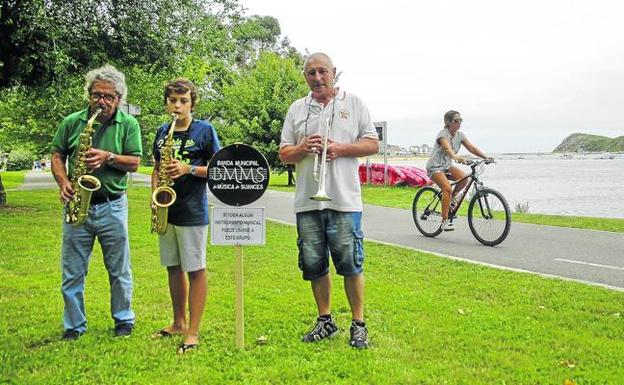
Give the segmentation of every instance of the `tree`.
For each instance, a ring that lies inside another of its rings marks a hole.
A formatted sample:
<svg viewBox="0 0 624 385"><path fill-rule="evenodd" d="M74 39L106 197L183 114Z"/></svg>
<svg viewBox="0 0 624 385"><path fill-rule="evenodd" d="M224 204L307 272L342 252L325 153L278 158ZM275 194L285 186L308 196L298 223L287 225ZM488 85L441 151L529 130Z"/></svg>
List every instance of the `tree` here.
<svg viewBox="0 0 624 385"><path fill-rule="evenodd" d="M87 102L81 97L85 72L108 61L126 74L129 91L128 102L142 106L142 114L139 118L144 130L144 147L148 150L145 159L151 159L150 135L162 118L162 85L172 77L191 72L190 77L201 87L203 94L220 93L220 82L231 70L231 62L236 45L229 38L233 20L239 18L240 8L234 0L183 0L176 2L165 0L153 0L149 2L84 0L76 2L29 0L2 0L0 19L0 145L8 150L20 144L28 145L38 154L49 153L51 140L61 119L69 113L85 107Z"/></svg>
<svg viewBox="0 0 624 385"><path fill-rule="evenodd" d="M135 65L147 67L172 69L180 54L187 54L186 47L180 43L189 42L198 30L195 22L206 17L213 17L226 27L231 20L240 18L241 9L235 0L182 0L174 2L167 0L134 1L104 0L61 1L57 0L2 0L0 14L0 88L16 84L29 86L46 85L67 75L84 73L89 69L107 62L122 63L129 67Z"/></svg>
<svg viewBox="0 0 624 385"><path fill-rule="evenodd" d="M254 15L246 19L235 25L232 31L232 37L237 43L236 62L244 65L257 58L259 53L265 51L276 51L277 46L276 44L281 31L278 20L270 16L262 16Z"/></svg>
<svg viewBox="0 0 624 385"><path fill-rule="evenodd" d="M291 103L295 100L305 95L308 90L301 74L300 65L290 58L284 58L273 52L263 52L254 66L237 77L231 84L224 86L222 98L220 102L223 107L215 124L225 143L243 142L255 147L264 154L272 168L282 172L285 168L278 158L278 154L282 124L285 115Z"/></svg>
<svg viewBox="0 0 624 385"><path fill-rule="evenodd" d="M277 168L282 167L277 161L277 149L282 119L290 102L305 92L298 68L303 60L286 39L279 41L280 29L277 20L269 16L241 17L242 8L236 0L152 0L145 2L114 0L85 0L70 2L55 0L0 0L0 146L9 151L19 145L30 149L40 156L50 153L50 143L62 117L87 106L83 95L84 73L105 63L113 64L126 75L129 91L127 102L141 107L141 115L137 117L142 128L144 153L143 161L151 161L151 145L156 127L169 119L164 113L162 91L166 81L179 76L189 77L198 87L201 101L194 116L199 118L214 120L224 128L224 142L235 140L259 144ZM234 105L236 100L249 103L241 107ZM257 106L254 100L264 100Z"/></svg>
<svg viewBox="0 0 624 385"><path fill-rule="evenodd" d="M0 176L0 206L2 206L6 205L6 193L2 180L1 173Z"/></svg>

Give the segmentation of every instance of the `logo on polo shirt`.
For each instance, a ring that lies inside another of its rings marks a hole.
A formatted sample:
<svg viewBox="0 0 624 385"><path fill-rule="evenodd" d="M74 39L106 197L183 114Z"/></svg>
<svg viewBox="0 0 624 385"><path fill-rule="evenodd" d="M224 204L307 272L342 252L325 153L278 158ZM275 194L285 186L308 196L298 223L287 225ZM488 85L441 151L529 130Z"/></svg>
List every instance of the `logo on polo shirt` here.
<svg viewBox="0 0 624 385"><path fill-rule="evenodd" d="M345 109L341 109L339 112L339 117L344 120L348 119L350 115L350 113L349 111Z"/></svg>

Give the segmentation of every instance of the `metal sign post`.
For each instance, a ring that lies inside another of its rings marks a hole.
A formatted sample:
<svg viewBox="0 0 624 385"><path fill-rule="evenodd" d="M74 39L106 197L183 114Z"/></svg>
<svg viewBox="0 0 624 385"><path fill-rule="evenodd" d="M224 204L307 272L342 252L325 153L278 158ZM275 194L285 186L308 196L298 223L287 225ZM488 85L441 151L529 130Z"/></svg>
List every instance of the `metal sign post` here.
<svg viewBox="0 0 624 385"><path fill-rule="evenodd" d="M268 187L270 173L266 158L255 148L242 144L235 144L223 148L212 157L208 166L208 186L213 195L220 201L229 207L212 207L210 218L211 244L216 245L234 245L235 253L235 262L234 266L235 274L236 295L235 314L236 346L239 350L244 348L244 258L243 245L265 245L265 233L264 208L238 207L250 204L260 198Z"/></svg>
<svg viewBox="0 0 624 385"><path fill-rule="evenodd" d="M379 139L382 143L382 147L384 162L384 187L387 187L388 183L388 178L387 155L387 121L381 121L379 122L373 122L378 135Z"/></svg>

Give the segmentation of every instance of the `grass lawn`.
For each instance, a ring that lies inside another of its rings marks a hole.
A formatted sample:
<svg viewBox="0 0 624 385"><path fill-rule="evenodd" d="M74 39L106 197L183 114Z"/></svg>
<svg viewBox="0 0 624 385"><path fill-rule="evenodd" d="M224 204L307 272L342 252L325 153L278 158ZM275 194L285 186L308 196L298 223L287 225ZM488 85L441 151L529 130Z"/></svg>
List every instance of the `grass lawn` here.
<svg viewBox="0 0 624 385"><path fill-rule="evenodd" d="M8 190L8 189L12 189L17 187L23 183L24 177L27 171L2 171L0 174L4 188Z"/></svg>
<svg viewBox="0 0 624 385"><path fill-rule="evenodd" d="M301 279L296 260L295 228L268 221L266 247L245 247L246 349L240 352L234 348L234 250L231 246L207 247L209 296L203 324L200 350L184 356L174 354L180 339L150 340L150 334L170 322L170 304L165 271L159 264L157 241L149 232L148 188L134 188L129 191L131 248L135 283L134 306L138 321L134 334L126 339L113 339L109 307L109 287L99 248L93 256L86 287L86 303L89 320L89 331L76 342L59 342L62 331L59 259L61 219L56 190L14 191L11 205L0 210L0 383L15 384L226 384L563 384L566 379L579 384L621 384L624 373L624 293L597 287L484 267L375 243L366 242L366 313L372 345L367 351L356 351L347 346L350 312L340 279L334 282L333 309L342 332L336 338L316 344L303 344L298 340L311 326L316 312L309 285ZM268 339L264 346L254 343L262 335Z"/></svg>
<svg viewBox="0 0 624 385"><path fill-rule="evenodd" d="M142 174L151 175L152 173L153 167L151 166L140 166L137 172Z"/></svg>

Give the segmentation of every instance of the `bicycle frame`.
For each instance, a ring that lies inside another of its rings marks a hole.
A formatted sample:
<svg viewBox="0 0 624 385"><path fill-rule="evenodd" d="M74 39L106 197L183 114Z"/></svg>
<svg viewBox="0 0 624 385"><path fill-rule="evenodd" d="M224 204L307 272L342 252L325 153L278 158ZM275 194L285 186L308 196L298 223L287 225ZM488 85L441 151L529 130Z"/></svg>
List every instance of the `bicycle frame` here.
<svg viewBox="0 0 624 385"><path fill-rule="evenodd" d="M479 176L482 172L483 163L487 163L487 160L479 160L477 161L471 161L469 164L471 168L471 172L466 175L460 179L451 182L451 186L452 188L459 183L467 179L470 179L469 183L459 192L460 198L458 204L454 207L449 209L449 218L453 218L458 211L462 204L468 191L474 184L474 190L476 194L483 187L483 183L479 180ZM438 193L440 204L442 199L442 192L441 191ZM483 210L483 206L481 204L481 210ZM490 211L489 207L486 208Z"/></svg>

